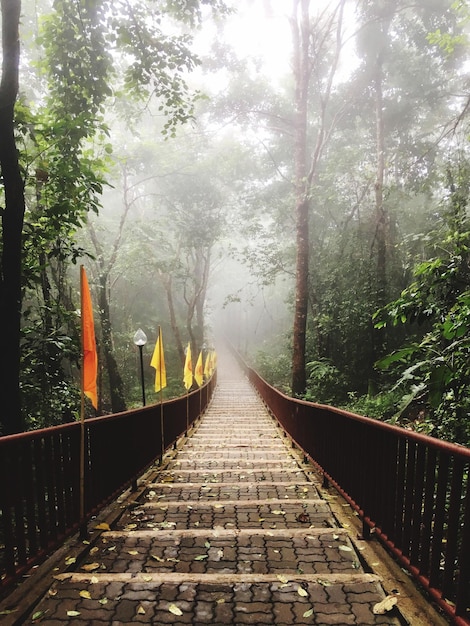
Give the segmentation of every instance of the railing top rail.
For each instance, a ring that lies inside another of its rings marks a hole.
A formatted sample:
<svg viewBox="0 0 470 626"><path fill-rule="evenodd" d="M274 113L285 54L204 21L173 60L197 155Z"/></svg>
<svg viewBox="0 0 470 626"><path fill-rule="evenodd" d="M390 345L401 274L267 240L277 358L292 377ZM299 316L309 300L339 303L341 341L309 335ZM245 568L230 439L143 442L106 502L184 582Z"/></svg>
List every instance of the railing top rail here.
<svg viewBox="0 0 470 626"><path fill-rule="evenodd" d="M0 447L11 444L11 442L45 437L49 437L54 434L63 433L71 429L78 428L81 421L75 421L69 423L38 429L8 435L0 436ZM89 426L104 420L114 420L133 413L143 413L152 411L161 404L160 401L144 406L131 409L118 413L109 414L88 418L84 421ZM199 388L187 394L174 398L163 401L163 404L168 405L177 403L187 396L191 396L199 393ZM203 389L210 383L209 379L200 389Z"/></svg>
<svg viewBox="0 0 470 626"><path fill-rule="evenodd" d="M410 430L372 418L360 415L338 408L329 405L325 405L294 398L283 393L262 379L261 380L274 392L288 401L299 405L310 406L343 416L354 421L363 423L372 428L381 430L385 432L390 432L400 438L422 444L440 451L455 455L463 459L470 461L470 448L457 444L437 439L437 438ZM247 366L247 370L253 373L254 376L259 377L256 371Z"/></svg>

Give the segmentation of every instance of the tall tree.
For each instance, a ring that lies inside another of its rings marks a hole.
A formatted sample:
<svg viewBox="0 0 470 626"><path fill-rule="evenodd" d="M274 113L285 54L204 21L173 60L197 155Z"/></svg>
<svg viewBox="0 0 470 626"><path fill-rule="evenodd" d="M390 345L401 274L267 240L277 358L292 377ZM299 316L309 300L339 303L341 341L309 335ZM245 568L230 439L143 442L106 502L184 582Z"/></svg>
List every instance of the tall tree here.
<svg viewBox="0 0 470 626"><path fill-rule="evenodd" d="M20 53L19 30L21 0L1 0L2 34L2 49L3 57L0 87L0 167L4 192L4 206L2 212L2 231L0 269L0 326L3 330L0 334L0 369L2 373L0 385L0 396L8 401L8 410L3 411L3 435L23 430L24 423L21 412L19 384L20 362L20 333L22 290L22 231L25 208L24 183L20 169L14 131L14 111L19 85L19 67Z"/></svg>
<svg viewBox="0 0 470 626"><path fill-rule="evenodd" d="M42 102L47 101L47 109L42 116L40 126L27 128L33 143L35 131L49 139L49 147L38 146L37 158L21 171L15 139L15 105L18 89L20 1L1 0L3 65L0 89L1 132L0 163L5 200L2 216L1 246L0 321L3 336L0 345L0 394L10 399L10 410L2 417L4 433L20 431L25 426L20 404L20 342L22 299L22 262L25 203L23 175L28 176L30 167L39 166L45 173L43 213L39 227L56 228L57 241L71 241L75 233L84 223L88 210L98 210L103 181L93 172L90 139L107 134L103 121L105 99L112 93L111 80L128 94L144 100L150 97L158 98L166 121L162 131L173 136L177 125L192 118L195 97L187 85L184 74L193 69L197 62L189 47L192 41L191 30L201 21L203 4L218 12L226 10L224 0L200 0L189 3L165 3L156 10L146 3L136 6L126 1L110 3L105 0L68 0L53 3L53 13L44 20L41 43L44 47L47 94L41 94ZM188 26L186 33L175 35L172 22L171 36L164 32L162 24L169 13ZM43 281L43 293L47 296L48 284ZM70 260L76 261L76 250L72 250ZM112 57L108 52L111 45L116 52Z"/></svg>
<svg viewBox="0 0 470 626"><path fill-rule="evenodd" d="M337 69L342 43L341 39L343 15L345 0L341 0L330 13L323 13L313 24L310 14L310 0L294 0L292 17L293 63L295 88L294 95L294 175L297 255L296 260L295 303L293 333L292 374L292 394L301 395L305 392L306 382L306 335L309 293L309 215L311 206L313 185L324 150L335 122L333 115L328 116L330 99L332 94L334 77ZM309 98L311 90L315 90L317 101L315 139L312 148L309 138L311 104Z"/></svg>

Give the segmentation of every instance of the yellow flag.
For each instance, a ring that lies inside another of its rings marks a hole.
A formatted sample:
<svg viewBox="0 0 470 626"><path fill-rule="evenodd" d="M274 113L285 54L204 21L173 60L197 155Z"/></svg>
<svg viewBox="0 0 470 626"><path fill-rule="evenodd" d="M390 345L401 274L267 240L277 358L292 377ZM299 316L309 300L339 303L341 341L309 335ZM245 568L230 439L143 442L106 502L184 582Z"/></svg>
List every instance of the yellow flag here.
<svg viewBox="0 0 470 626"><path fill-rule="evenodd" d="M81 324L82 346L82 390L85 395L90 398L92 405L96 410L98 406L97 393L97 373L98 363L95 336L94 328L93 311L89 287L83 264L80 268L81 304Z"/></svg>
<svg viewBox="0 0 470 626"><path fill-rule="evenodd" d="M191 349L190 342L188 342L184 367L184 373L183 380L185 388L189 390L193 383L193 372L192 368Z"/></svg>
<svg viewBox="0 0 470 626"><path fill-rule="evenodd" d="M204 368L204 377L205 375L206 379L209 379L211 375L210 366L210 356L211 352L209 351L207 352Z"/></svg>
<svg viewBox="0 0 470 626"><path fill-rule="evenodd" d="M153 354L150 364L156 371L155 376L155 391L157 392L161 390L167 386L166 371L163 346L162 335L161 327L159 327L159 332L157 340Z"/></svg>
<svg viewBox="0 0 470 626"><path fill-rule="evenodd" d="M211 350L210 355L209 368L211 377L214 372L214 350Z"/></svg>
<svg viewBox="0 0 470 626"><path fill-rule="evenodd" d="M203 363L203 358L202 351L200 351L196 365L195 370L194 377L198 386L200 387L203 383L204 372Z"/></svg>

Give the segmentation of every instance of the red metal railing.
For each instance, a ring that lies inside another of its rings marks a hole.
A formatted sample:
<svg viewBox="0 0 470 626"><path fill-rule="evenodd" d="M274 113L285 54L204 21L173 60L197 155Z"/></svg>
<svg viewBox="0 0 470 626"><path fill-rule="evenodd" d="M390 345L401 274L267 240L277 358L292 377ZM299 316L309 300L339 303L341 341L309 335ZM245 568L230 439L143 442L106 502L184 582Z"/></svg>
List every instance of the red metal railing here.
<svg viewBox="0 0 470 626"><path fill-rule="evenodd" d="M403 566L413 575L457 626L470 626L470 449L462 447L331 407L292 399L270 386L253 370L241 363L251 381L274 416L305 455L344 496L362 519L365 536L372 530Z"/></svg>
<svg viewBox="0 0 470 626"><path fill-rule="evenodd" d="M74 532L96 512L134 482L150 466L176 441L207 407L216 385L216 373L206 385L184 397L131 411L85 420L85 460L84 519L80 519L80 423L74 423L0 438L0 589L5 589L33 565L39 562L53 549Z"/></svg>

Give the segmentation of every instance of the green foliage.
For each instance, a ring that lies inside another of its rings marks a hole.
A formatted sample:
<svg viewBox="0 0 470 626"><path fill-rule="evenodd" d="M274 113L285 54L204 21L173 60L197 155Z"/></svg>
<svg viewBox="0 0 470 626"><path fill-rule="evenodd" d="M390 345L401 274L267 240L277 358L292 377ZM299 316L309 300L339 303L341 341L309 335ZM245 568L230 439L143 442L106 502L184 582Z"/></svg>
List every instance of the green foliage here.
<svg viewBox="0 0 470 626"><path fill-rule="evenodd" d="M326 359L319 359L319 360L308 362L306 365L308 377L305 399L309 401L325 404L339 404L344 398L346 386L345 376L341 373L339 369Z"/></svg>
<svg viewBox="0 0 470 626"><path fill-rule="evenodd" d="M470 226L466 212L470 180L467 167L462 167L455 178L449 174L450 190L446 220L442 230L435 234L435 257L417 265L414 274L415 279L401 294L399 298L377 313L375 319L378 327L417 323L425 326L426 332L420 337L380 360L377 365L380 369L394 372L396 379L394 389L402 390L403 400L399 415L406 416L406 412L418 402L426 402L425 417L428 432L464 444L469 444L470 422L469 406L470 380Z"/></svg>
<svg viewBox="0 0 470 626"><path fill-rule="evenodd" d="M283 352L276 354L261 350L255 355L254 362L254 367L259 374L270 384L281 391L286 394L290 394L291 370L291 359L290 355Z"/></svg>
<svg viewBox="0 0 470 626"><path fill-rule="evenodd" d="M363 395L359 395L354 392L348 393L348 401L339 405L344 409L360 415L387 421L392 421L397 412L403 395L398 391L393 392L388 391L372 395L367 394Z"/></svg>
<svg viewBox="0 0 470 626"><path fill-rule="evenodd" d="M21 371L20 386L27 429L42 428L78 419L80 411L80 386L69 376L65 374L64 363L69 362L78 365L80 356L78 349L78 332L71 336L66 333L65 321L67 317L65 311L55 315L53 319L62 321L65 326L51 329L46 337L44 333L45 327L44 319L36 317L29 311L28 320L22 328L23 347L21 361ZM78 321L76 315L72 314L75 318L74 323Z"/></svg>
<svg viewBox="0 0 470 626"><path fill-rule="evenodd" d="M37 52L28 51L30 58L41 59L30 65L41 77L23 93L36 98L36 102L18 101L16 107L16 137L25 184L27 204L23 228L22 272L24 303L22 314L22 357L21 390L26 420L31 427L48 426L61 420L58 408L62 402L64 413L72 414L79 405L76 376L79 352L79 336L75 312L78 295L76 276L73 289L68 285L70 268L88 253L76 243L77 234L86 222L90 212L99 213L110 157L113 151L105 118L109 112L110 97L124 93L127 100L148 102L150 96L158 97L161 115L167 116L163 133L173 135L177 125L192 118L194 103L198 95L191 94L184 77L198 62L190 50L193 32L179 34L175 26L177 19L194 29L201 21L204 7L220 14L227 10L223 0L165 0L138 4L125 1L91 0L54 0L50 14L41 15Z"/></svg>

